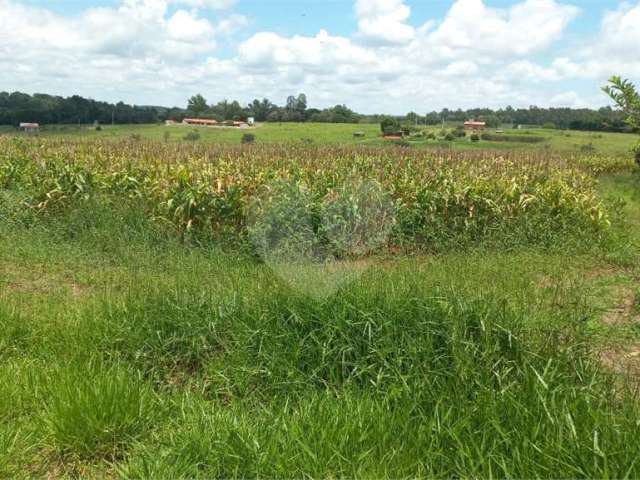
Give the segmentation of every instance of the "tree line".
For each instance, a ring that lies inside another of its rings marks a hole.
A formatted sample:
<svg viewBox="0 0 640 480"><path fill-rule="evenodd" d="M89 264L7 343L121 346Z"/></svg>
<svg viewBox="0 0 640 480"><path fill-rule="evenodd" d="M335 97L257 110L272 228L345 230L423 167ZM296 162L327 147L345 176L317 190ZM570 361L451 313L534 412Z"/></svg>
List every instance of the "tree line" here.
<svg viewBox="0 0 640 480"><path fill-rule="evenodd" d="M97 122L106 124L111 123L123 124L130 123L154 123L160 120L160 113L157 108L126 105L122 102L114 104L87 99L77 95L66 98L44 94L37 94L31 95L19 92L0 92L0 125L17 125L22 122L37 122L43 124L85 124Z"/></svg>
<svg viewBox="0 0 640 480"><path fill-rule="evenodd" d="M387 115L367 115L356 113L345 105L338 105L323 109L309 107L307 97L304 93L289 96L281 107L266 98L256 99L245 105L235 100L224 100L210 104L200 93L189 99L185 108L176 107L172 108L128 105L122 102L114 104L85 98L75 95L67 98L43 94L31 95L19 92L0 92L0 124L17 126L20 122L37 122L43 124L89 124L97 122L103 124L157 123L169 119L179 121L187 117L197 117L221 120L246 120L249 116L260 122L315 122L338 123L380 123ZM446 123L460 123L470 119L485 121L490 127L523 125L565 129L600 131L635 131L638 127L625 121L627 117L621 110L605 107L599 109L543 108L535 106L515 109L510 107L496 110L484 108L433 111L422 115L415 112L393 118L404 124L435 125Z"/></svg>
<svg viewBox="0 0 640 480"><path fill-rule="evenodd" d="M267 98L255 99L244 107L237 101L222 100L216 104L209 105L206 99L199 94L189 98L186 112L182 113L174 111L169 112L169 116L179 120L181 116L185 115L218 120L245 120L252 116L257 122L315 122L338 123L361 123L365 116L356 113L344 105L338 105L325 109L309 108L306 95L301 93L296 96L292 95L288 97L284 106L278 106Z"/></svg>
<svg viewBox="0 0 640 480"><path fill-rule="evenodd" d="M412 112L407 115L407 119L416 121L420 124L420 120L429 125L436 125L445 122L463 122L470 119L485 121L489 127L510 126L538 126L550 128L595 131L605 131L620 132L633 131L631 127L625 121L626 117L623 112L607 107L597 109L579 108L542 108L535 106L515 109L510 106L502 109L495 110L483 108L479 108L464 110L459 109L454 111L445 109L439 112L434 111L420 118L418 114Z"/></svg>

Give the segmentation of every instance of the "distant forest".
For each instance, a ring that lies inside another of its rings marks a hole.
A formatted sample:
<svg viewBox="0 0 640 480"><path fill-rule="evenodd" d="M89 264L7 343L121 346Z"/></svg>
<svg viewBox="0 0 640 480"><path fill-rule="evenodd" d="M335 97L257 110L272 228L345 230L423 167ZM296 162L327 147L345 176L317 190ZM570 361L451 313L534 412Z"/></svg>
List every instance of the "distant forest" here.
<svg viewBox="0 0 640 480"><path fill-rule="evenodd" d="M188 115L223 120L244 120L248 117L253 117L258 121L287 122L377 123L387 116L358 114L343 104L324 109L308 108L305 94L288 97L285 106L279 106L266 99L257 99L245 106L236 101L224 100L210 106L202 95L192 97L185 108L171 108L151 106L134 106L121 103L113 104L85 98L76 95L66 98L44 94L33 94L0 92L0 125L17 125L21 122L37 122L43 124L125 124L158 123L169 119L180 121ZM426 114L411 113L394 117L403 123L429 125L436 125L446 122L462 122L469 119L486 121L489 127L522 125L564 129L623 132L632 130L625 122L625 115L620 111L607 107L596 109L546 108L532 107L515 109L511 107L495 110L485 108L433 111Z"/></svg>

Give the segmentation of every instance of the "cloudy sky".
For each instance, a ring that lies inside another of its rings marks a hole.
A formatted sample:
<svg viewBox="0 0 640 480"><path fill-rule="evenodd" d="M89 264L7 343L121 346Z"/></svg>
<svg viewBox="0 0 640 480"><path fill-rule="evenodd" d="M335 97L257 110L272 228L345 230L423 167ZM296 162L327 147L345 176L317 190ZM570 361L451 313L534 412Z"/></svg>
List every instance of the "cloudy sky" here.
<svg viewBox="0 0 640 480"><path fill-rule="evenodd" d="M324 107L343 102L359 112L401 113L448 108L519 106L601 106L609 103L599 89L613 73L640 81L640 0L622 1L611 0L333 0L0 0L0 91L26 91L67 95L78 94L96 99L141 104L185 106L187 97L200 92L212 103L227 98L247 102L252 98L265 96L281 105L288 94L306 93L312 106Z"/></svg>

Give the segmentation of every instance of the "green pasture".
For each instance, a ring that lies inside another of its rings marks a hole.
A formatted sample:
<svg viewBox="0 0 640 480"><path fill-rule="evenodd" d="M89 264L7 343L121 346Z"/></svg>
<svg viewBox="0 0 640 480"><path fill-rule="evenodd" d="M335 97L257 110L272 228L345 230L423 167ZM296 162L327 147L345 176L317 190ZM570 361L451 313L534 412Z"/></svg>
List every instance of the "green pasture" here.
<svg viewBox="0 0 640 480"><path fill-rule="evenodd" d="M103 125L99 131L90 126L57 125L45 126L39 135L45 137L100 139L120 139L127 138L174 142L183 142L189 133L196 132L200 135L197 142L210 143L240 144L243 134L254 134L256 143L294 143L387 145L399 143L381 139L379 125L375 124L280 123L264 123L254 128L244 129L229 127L198 127L179 125L168 126L162 125ZM518 136L525 135L543 137L544 141L534 144L515 142L503 142L487 141L471 142L468 137L447 141L441 139L429 140L418 137L408 137L400 144L421 148L486 149L544 149L555 152L589 154L626 155L637 140L637 135L621 133L592 132L546 129L503 129L504 135ZM0 127L0 134L13 135L18 133L11 127ZM432 132L439 136L442 127L424 127L425 132ZM354 137L355 132L363 132L365 137ZM444 131L452 131L452 126L447 126ZM494 128L487 131L494 133Z"/></svg>

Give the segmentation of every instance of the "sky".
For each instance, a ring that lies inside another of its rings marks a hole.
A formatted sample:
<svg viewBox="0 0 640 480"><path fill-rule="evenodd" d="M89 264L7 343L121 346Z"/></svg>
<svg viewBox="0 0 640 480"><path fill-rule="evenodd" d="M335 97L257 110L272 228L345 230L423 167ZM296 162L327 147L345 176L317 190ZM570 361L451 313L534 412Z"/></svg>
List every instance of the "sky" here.
<svg viewBox="0 0 640 480"><path fill-rule="evenodd" d="M282 105L288 95L306 94L310 106L322 108L342 103L361 113L403 114L413 110L422 113L445 108L556 106L571 107L598 107L610 104L600 88L614 73L640 83L640 0L189 0L0 0L0 91L18 91L68 96L75 94L100 100L144 105L185 106L189 97L200 92L211 103L234 98L244 103L263 97Z"/></svg>

